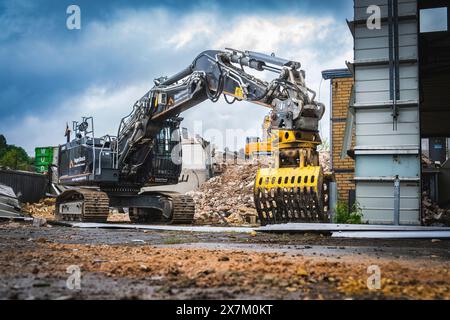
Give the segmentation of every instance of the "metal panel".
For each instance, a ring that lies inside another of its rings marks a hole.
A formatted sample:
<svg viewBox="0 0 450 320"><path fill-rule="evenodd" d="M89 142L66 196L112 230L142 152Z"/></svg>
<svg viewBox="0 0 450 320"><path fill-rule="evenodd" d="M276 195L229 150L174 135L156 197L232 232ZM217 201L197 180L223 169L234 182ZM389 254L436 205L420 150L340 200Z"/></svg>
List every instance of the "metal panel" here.
<svg viewBox="0 0 450 320"><path fill-rule="evenodd" d="M389 91L389 82L385 78L380 80L374 80L370 81L369 85L365 85L367 84L359 81L355 86L356 92L378 92L382 91L387 92ZM418 84L417 78L402 78L400 84L400 90L417 90ZM383 100L388 100L387 98Z"/></svg>
<svg viewBox="0 0 450 320"><path fill-rule="evenodd" d="M397 126L397 130L394 131L392 118L390 109L367 109L365 110L359 109L356 114L356 144L355 149L360 149L360 147L366 147L371 146L374 148L380 147L395 146L403 147L408 146L414 149L418 149L420 141L418 133L419 131L419 113L417 107L411 108L402 108L400 112Z"/></svg>
<svg viewBox="0 0 450 320"><path fill-rule="evenodd" d="M373 58L389 60L389 45L388 26L384 24L381 29L376 29L372 30L368 29L366 25L357 25L355 29L355 61L373 59ZM401 60L417 59L418 55L417 45L418 43L417 26L417 22L407 20L399 23L399 54Z"/></svg>
<svg viewBox="0 0 450 320"><path fill-rule="evenodd" d="M355 103L374 103L386 101L389 101L389 65L381 65L379 66L360 66L356 67L355 76ZM402 64L400 67L400 100L418 100L419 96L418 71L417 64Z"/></svg>
<svg viewBox="0 0 450 320"><path fill-rule="evenodd" d="M450 239L450 231L387 231L357 231L359 232L351 231L345 232L333 232L331 237L338 238L343 238L366 239Z"/></svg>
<svg viewBox="0 0 450 320"><path fill-rule="evenodd" d="M357 29L365 32L360 33L367 33L367 36L358 37L358 40L355 44L355 50L361 50L388 49L388 36L385 31L386 27L382 28L376 31L382 31L382 34L379 36L375 36L371 31L365 27L358 26ZM417 27L416 23L406 22L398 27L400 31L399 43L401 47L417 47L417 34L414 32ZM417 52L410 52L415 55L408 56L407 58L416 58L418 57L413 53ZM401 30L413 33L408 33L401 36ZM388 54L386 52L385 58L388 58ZM377 55L377 57L382 57L382 55ZM404 26L402 28L400 26Z"/></svg>
<svg viewBox="0 0 450 320"><path fill-rule="evenodd" d="M357 155L356 158L355 177L385 176L394 176L398 175L401 177L420 177L420 164L418 155Z"/></svg>
<svg viewBox="0 0 450 320"><path fill-rule="evenodd" d="M399 176L402 181L400 191L400 224L420 224L420 190L419 186L420 170L420 130L418 105L419 97L418 64L418 41L417 2L413 0L399 0L398 44L399 58L399 81L398 118L394 121L392 108L394 103L391 99L391 73L389 61L389 30L388 19L382 19L381 29L369 30L364 22L368 17L367 8L371 5L379 5L383 18L388 16L388 0L354 0L355 6L354 20L361 23L354 23L355 93L355 122L356 144L355 148L356 160L355 166L356 194L357 201L363 209L364 220L370 223L392 224L394 220L394 177Z"/></svg>
<svg viewBox="0 0 450 320"><path fill-rule="evenodd" d="M54 147L53 150L53 154L52 165L53 163L52 172L52 182L54 183L58 183L59 180L57 166L58 168L59 158L59 147Z"/></svg>
<svg viewBox="0 0 450 320"><path fill-rule="evenodd" d="M37 202L45 196L46 188L48 180L46 175L37 174L28 172L21 171L5 170L0 170L0 183L1 183L12 188L17 196L20 202Z"/></svg>
<svg viewBox="0 0 450 320"><path fill-rule="evenodd" d="M375 104L381 102L389 102L389 65L379 65L377 66L360 66L356 67L355 82L355 98L356 104ZM418 101L419 96L418 91L418 69L416 64L404 64L400 66L400 97L402 101Z"/></svg>
<svg viewBox="0 0 450 320"><path fill-rule="evenodd" d="M385 26L383 26L379 29L368 29L366 24L360 24L355 26L355 39L362 39L364 44L369 41L364 41L364 39L368 39L381 38L386 39L384 43L387 47L388 41L388 28ZM404 42L403 37L412 35L417 37L417 22L407 20L399 22L399 30L400 40ZM358 49L362 47L359 43L357 46ZM399 43L402 45L402 42ZM409 44L412 45L412 43Z"/></svg>
<svg viewBox="0 0 450 320"><path fill-rule="evenodd" d="M356 76L355 74L355 79L359 82L367 81L384 80L389 81L389 69L387 65L385 66L358 66ZM416 64L406 64L401 66L400 71L400 79L418 79L418 69Z"/></svg>
<svg viewBox="0 0 450 320"><path fill-rule="evenodd" d="M358 181L356 184L356 194L357 200L363 212L363 220L368 223L385 224L393 224L394 198L394 182L370 182ZM419 207L420 202L419 195L419 184L416 182L402 182L400 189L400 224L416 225L420 224Z"/></svg>
<svg viewBox="0 0 450 320"><path fill-rule="evenodd" d="M388 16L388 5L387 7L388 0L355 0L355 13L354 20L365 20L371 15L367 13L367 8L372 5L376 5L380 7L381 11L381 16L384 18ZM404 16L415 15L417 11L417 6L415 0L399 0L399 16Z"/></svg>
<svg viewBox="0 0 450 320"><path fill-rule="evenodd" d="M360 82L355 86L356 100L357 103L366 103L370 101L375 102L380 102L389 100L389 80L382 80L380 81L372 81L369 83L362 83ZM417 79L400 79L400 91L401 89L400 98L402 100L418 100L418 83Z"/></svg>
<svg viewBox="0 0 450 320"><path fill-rule="evenodd" d="M377 225L359 224L352 224L316 223L286 223L282 224L268 225L254 229L259 232L281 232L285 233L306 232L355 232L359 231L372 232L378 231L379 232L415 232L438 231L443 231L450 232L450 228L439 226L434 227L414 226Z"/></svg>

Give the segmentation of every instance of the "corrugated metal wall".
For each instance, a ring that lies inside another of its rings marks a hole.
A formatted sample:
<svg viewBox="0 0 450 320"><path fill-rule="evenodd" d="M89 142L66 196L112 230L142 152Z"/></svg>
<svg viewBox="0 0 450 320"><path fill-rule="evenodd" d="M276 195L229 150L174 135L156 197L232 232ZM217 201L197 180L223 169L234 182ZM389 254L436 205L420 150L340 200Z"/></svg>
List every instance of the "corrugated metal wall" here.
<svg viewBox="0 0 450 320"><path fill-rule="evenodd" d="M355 119L356 141L355 151L356 163L355 175L356 185L356 198L363 210L364 219L370 223L391 224L394 218L394 177L399 176L401 183L400 224L420 224L420 157L419 92L418 69L418 31L417 4L415 0L398 0L398 50L399 98L396 102L398 109L398 117L394 126L393 109L394 102L391 98L391 79L392 65L390 65L390 30L388 22L388 0L354 0L355 17L352 25L354 38L355 108ZM382 16L381 29L370 30L367 26L367 19L371 14L366 11L372 4L380 7Z"/></svg>
<svg viewBox="0 0 450 320"><path fill-rule="evenodd" d="M45 196L48 179L46 175L43 175L29 172L9 170L0 170L0 183L10 187L13 189L20 202L28 202L32 203L37 202Z"/></svg>

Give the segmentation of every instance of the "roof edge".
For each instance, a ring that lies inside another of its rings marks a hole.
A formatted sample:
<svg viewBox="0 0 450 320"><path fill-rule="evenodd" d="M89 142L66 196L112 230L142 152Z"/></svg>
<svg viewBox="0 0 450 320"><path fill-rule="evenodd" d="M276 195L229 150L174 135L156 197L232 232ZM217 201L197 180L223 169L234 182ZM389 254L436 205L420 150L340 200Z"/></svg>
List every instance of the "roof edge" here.
<svg viewBox="0 0 450 320"><path fill-rule="evenodd" d="M349 78L353 77L352 73L347 69L349 68L343 68L339 69L330 69L322 71L322 76L324 80L327 80L339 78Z"/></svg>

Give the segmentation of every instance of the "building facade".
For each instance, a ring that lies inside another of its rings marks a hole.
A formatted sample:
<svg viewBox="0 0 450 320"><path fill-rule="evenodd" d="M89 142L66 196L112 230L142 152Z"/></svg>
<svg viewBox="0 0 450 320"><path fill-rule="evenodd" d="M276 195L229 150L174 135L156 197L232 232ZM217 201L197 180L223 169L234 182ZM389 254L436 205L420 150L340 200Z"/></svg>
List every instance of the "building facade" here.
<svg viewBox="0 0 450 320"><path fill-rule="evenodd" d="M345 142L345 136L348 118L350 100L354 83L353 76L347 68L343 69L324 70L322 73L324 80L330 80L330 89L331 93L330 110L330 162L331 170L334 174L337 186L338 195L338 201L348 203L350 208L355 201L355 185L354 180L355 163L351 156L347 152ZM349 144L351 150L354 146L354 131L352 128L351 133L351 140Z"/></svg>

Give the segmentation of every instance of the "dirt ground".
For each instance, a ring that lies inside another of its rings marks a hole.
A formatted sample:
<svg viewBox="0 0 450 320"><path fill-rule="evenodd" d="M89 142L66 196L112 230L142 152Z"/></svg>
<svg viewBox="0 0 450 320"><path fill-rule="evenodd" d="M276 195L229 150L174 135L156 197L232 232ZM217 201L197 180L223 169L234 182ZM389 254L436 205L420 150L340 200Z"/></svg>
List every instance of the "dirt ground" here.
<svg viewBox="0 0 450 320"><path fill-rule="evenodd" d="M426 240L365 240L333 239L326 236L308 234L304 235L245 234L231 233L200 233L129 230L82 229L55 226L49 227L32 227L29 223L1 222L0 227L0 299L450 299L450 241ZM380 269L381 288L370 290L367 286L369 266L376 266ZM67 283L73 274L67 273L70 266L80 268L80 289L69 289Z"/></svg>

